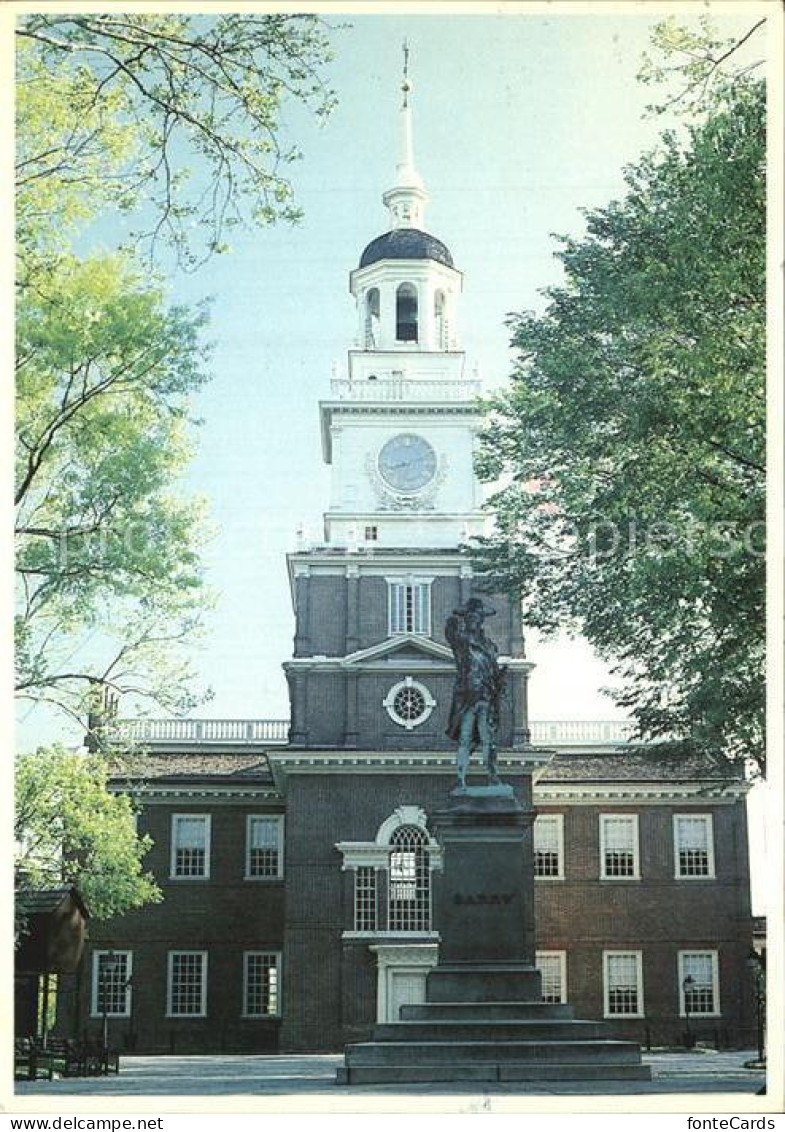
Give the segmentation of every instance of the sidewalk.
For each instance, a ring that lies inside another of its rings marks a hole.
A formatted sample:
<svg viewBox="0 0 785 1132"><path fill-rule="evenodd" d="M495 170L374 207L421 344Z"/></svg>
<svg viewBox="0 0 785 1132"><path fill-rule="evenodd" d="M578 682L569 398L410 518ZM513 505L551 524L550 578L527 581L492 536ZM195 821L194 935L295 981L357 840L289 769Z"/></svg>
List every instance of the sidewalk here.
<svg viewBox="0 0 785 1132"><path fill-rule="evenodd" d="M381 1096L436 1095L440 1096L593 1095L630 1095L704 1093L734 1093L753 1096L765 1082L764 1071L743 1069L743 1063L754 1059L755 1051L644 1054L643 1061L652 1066L652 1082L565 1082L446 1085L336 1086L335 1070L342 1061L342 1055L216 1056L122 1056L119 1076L15 1083L18 1098L53 1098L78 1095L94 1097L165 1096L248 1097L317 1094L337 1096Z"/></svg>

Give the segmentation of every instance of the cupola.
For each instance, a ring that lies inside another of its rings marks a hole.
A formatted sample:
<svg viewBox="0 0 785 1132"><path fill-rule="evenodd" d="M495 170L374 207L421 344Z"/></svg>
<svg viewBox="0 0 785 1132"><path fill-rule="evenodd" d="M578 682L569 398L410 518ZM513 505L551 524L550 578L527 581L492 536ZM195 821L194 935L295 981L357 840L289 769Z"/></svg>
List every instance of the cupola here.
<svg viewBox="0 0 785 1132"><path fill-rule="evenodd" d="M358 345L362 350L410 350L448 352L458 348L455 326L456 299L461 289L462 276L455 268L450 251L442 241L424 230L424 211L428 196L414 160L411 98L412 86L408 73L408 46L404 43L404 66L399 123L399 154L394 185L384 193L382 199L389 212L390 230L370 241L361 255L358 268L351 274L350 289L357 302L359 322Z"/></svg>

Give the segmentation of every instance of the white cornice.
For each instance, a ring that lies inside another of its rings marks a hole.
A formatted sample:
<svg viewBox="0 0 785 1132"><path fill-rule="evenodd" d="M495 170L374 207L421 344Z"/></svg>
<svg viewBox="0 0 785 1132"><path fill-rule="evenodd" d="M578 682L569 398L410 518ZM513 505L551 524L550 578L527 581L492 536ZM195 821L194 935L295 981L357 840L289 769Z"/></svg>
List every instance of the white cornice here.
<svg viewBox="0 0 785 1132"><path fill-rule="evenodd" d="M442 550L433 548L414 554L409 553L403 554L398 550L367 547L363 550L330 550L329 554L320 553L319 549L292 551L286 555L290 584L294 591L294 579L298 575L318 574L322 575L345 576L348 568L358 568L362 576L382 576L391 571L427 571L437 577L474 576L468 549L448 548ZM378 518L378 513L370 513L363 518ZM464 573L467 568L473 572L468 575Z"/></svg>
<svg viewBox="0 0 785 1132"><path fill-rule="evenodd" d="M431 660L425 655L421 658L404 657L397 659L394 652L389 652L389 659L384 660L379 658L355 659L348 657L299 657L288 660L281 666L286 670L310 671L319 674L356 669L365 672L384 672L393 673L399 671L455 675L455 666L451 656L442 658L436 655ZM499 661L506 668L515 672L530 672L536 667L534 663L519 659L507 658Z"/></svg>
<svg viewBox="0 0 785 1132"><path fill-rule="evenodd" d="M379 774L404 773L413 777L437 774L451 777L455 775L455 754L452 750L434 751L365 751L293 749L277 749L268 751L268 760L276 783L283 791L286 777L291 774L334 774L358 773L375 775ZM530 773L543 767L552 757L552 752L533 749L517 752L501 752L498 757L498 766L503 773Z"/></svg>
<svg viewBox="0 0 785 1132"><path fill-rule="evenodd" d="M218 784L178 785L173 784L159 785L148 783L129 783L121 785L115 783L110 788L115 793L122 793L145 799L145 804L170 804L175 801L190 802L209 800L213 805L233 804L247 800L254 802L262 800L269 803L282 803L286 800L280 791L271 787L237 787Z"/></svg>
<svg viewBox="0 0 785 1132"><path fill-rule="evenodd" d="M609 804L662 805L672 801L683 802L690 800L697 804L706 801L716 804L734 803L744 798L749 789L746 783L723 784L715 782L653 783L648 782L600 783L588 781L578 782L548 783L540 781L534 785L533 798L535 805L588 805Z"/></svg>

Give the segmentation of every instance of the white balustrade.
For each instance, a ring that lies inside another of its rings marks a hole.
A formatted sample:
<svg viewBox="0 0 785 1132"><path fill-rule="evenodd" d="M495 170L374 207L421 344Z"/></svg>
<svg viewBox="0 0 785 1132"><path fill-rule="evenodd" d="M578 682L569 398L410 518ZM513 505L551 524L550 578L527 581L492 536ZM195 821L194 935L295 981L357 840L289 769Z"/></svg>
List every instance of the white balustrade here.
<svg viewBox="0 0 785 1132"><path fill-rule="evenodd" d="M288 742L289 719L171 719L127 720L119 721L108 729L109 735L116 740L140 743L169 744L233 745L258 744L282 745ZM535 745L573 746L621 743L631 739L636 731L633 724L621 721L536 721L530 723L531 741Z"/></svg>
<svg viewBox="0 0 785 1132"><path fill-rule="evenodd" d="M401 379L388 374L381 374L374 380L369 379L354 381L346 379L332 379L331 392L334 399L345 401L383 401L471 401L481 394L481 383L475 380L427 379Z"/></svg>
<svg viewBox="0 0 785 1132"><path fill-rule="evenodd" d="M538 721L530 723L531 742L535 744L573 745L589 745L624 742L632 738L635 733L635 725L622 721Z"/></svg>
<svg viewBox="0 0 785 1132"><path fill-rule="evenodd" d="M251 744L266 743L279 745L288 742L289 719L158 719L154 720L123 720L107 729L111 738L140 743L148 742L157 744L196 743L207 745L218 744Z"/></svg>

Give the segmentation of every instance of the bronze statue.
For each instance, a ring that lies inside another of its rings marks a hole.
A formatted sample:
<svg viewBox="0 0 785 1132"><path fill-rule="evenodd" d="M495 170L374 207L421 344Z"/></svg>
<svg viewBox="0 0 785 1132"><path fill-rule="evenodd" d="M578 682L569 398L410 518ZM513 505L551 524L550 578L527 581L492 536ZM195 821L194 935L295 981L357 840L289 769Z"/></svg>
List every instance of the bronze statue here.
<svg viewBox="0 0 785 1132"><path fill-rule="evenodd" d="M484 620L496 613L477 598L470 598L465 607L453 611L445 626L445 635L455 657L457 672L447 732L449 737L458 742L457 765L459 789L466 789L466 776L472 752L481 746L490 785L501 785L497 773L496 756L499 709L506 671L497 662L498 651L493 641L484 634Z"/></svg>

